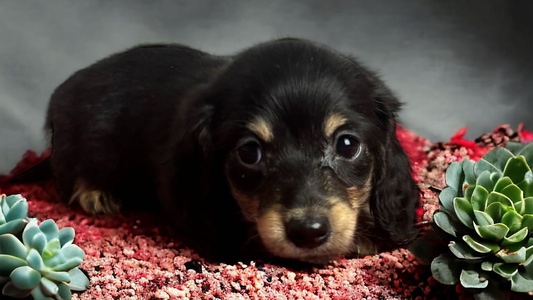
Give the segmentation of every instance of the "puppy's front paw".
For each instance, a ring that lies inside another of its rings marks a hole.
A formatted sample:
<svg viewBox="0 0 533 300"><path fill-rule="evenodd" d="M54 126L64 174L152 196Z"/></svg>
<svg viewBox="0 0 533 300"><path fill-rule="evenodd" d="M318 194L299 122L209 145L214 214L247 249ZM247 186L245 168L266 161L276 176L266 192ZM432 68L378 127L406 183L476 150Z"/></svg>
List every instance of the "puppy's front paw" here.
<svg viewBox="0 0 533 300"><path fill-rule="evenodd" d="M107 192L95 189L88 188L83 180L79 180L76 187L75 191L71 198L70 203L78 202L82 208L86 211L90 213L97 214L114 214L120 212L120 206L118 202Z"/></svg>

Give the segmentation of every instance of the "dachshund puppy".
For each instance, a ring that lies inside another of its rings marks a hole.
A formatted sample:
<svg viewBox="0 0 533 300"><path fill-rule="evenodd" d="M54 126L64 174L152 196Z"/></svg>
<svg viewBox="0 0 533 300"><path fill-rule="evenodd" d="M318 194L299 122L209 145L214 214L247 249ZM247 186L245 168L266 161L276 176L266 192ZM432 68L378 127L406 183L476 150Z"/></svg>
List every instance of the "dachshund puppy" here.
<svg viewBox="0 0 533 300"><path fill-rule="evenodd" d="M115 213L122 209L159 209L167 222L173 225L183 238L214 258L224 260L249 256L266 255L312 263L324 263L337 256L354 253L363 255L408 244L417 234L414 224L418 193L410 173L410 164L395 135L396 116L400 103L376 76L351 58L322 45L299 39L281 39L254 46L234 56L215 56L180 45L160 45L142 46L111 56L77 72L57 88L51 97L46 124L51 133L52 153L51 163L59 192L66 201L79 204L89 213Z"/></svg>

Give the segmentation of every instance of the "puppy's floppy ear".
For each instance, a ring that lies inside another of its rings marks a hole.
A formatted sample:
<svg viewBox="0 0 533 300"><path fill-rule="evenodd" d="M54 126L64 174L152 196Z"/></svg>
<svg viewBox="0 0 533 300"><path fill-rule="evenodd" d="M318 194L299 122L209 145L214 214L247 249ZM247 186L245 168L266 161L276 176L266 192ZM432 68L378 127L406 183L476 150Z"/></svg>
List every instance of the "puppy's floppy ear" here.
<svg viewBox="0 0 533 300"><path fill-rule="evenodd" d="M418 190L411 174L411 167L407 156L396 137L396 114L401 104L387 88L378 80L374 96L377 106L376 114L382 127L386 134L386 141L381 150L379 161L374 170L374 198L371 202L371 209L376 223L376 227L379 228L380 234L384 234L383 243L385 248L398 245L405 245L414 239L418 232L415 226L415 210L419 203Z"/></svg>
<svg viewBox="0 0 533 300"><path fill-rule="evenodd" d="M192 140L193 151L197 151L203 155L204 159L209 157L211 154L212 143L211 120L214 112L214 108L212 105L204 104L198 108L190 118L190 122L187 131L189 131L190 137Z"/></svg>
<svg viewBox="0 0 533 300"><path fill-rule="evenodd" d="M210 155L212 143L211 122L215 109L212 104L207 103L205 96L207 92L208 85L200 85L190 92L188 97L182 102L174 126L176 132L180 132L175 141L177 143L176 150L191 157L198 155L203 156L200 158L205 159Z"/></svg>

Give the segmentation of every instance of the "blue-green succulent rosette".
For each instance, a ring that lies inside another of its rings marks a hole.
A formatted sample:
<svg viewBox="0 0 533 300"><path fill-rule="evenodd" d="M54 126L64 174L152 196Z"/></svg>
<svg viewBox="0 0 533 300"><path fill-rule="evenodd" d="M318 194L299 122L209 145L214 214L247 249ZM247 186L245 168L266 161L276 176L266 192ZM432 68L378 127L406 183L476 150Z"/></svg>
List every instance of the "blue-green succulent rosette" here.
<svg viewBox="0 0 533 300"><path fill-rule="evenodd" d="M2 295L17 298L24 298L31 295L35 300L64 300L71 299L71 290L78 291L84 291L89 285L89 280L78 267L83 260L85 254L83 250L73 243L75 233L73 228L67 227L60 229L53 220L46 220L39 224L36 219L26 219L27 203L25 199L19 195L6 197L2 196L1 202L2 212L0 219L5 221L0 227L9 224L9 228L17 229L8 233L0 234L0 284L2 288ZM21 229L15 220L24 220L21 235L16 231ZM23 216L24 219L15 219L14 214L18 217Z"/></svg>
<svg viewBox="0 0 533 300"><path fill-rule="evenodd" d="M0 235L8 233L19 234L23 229L27 223L28 204L25 198L19 195L14 195L7 197L4 195L0 195Z"/></svg>
<svg viewBox="0 0 533 300"><path fill-rule="evenodd" d="M415 242L409 249L422 261L431 262L431 270L434 278L439 282L450 285L460 284L479 299L503 299L510 296L509 291L533 294L533 144L508 143L507 148L496 148L490 151L477 162L468 159L450 164L446 174L447 187L439 193L440 208L433 216L434 230ZM445 247L439 248L439 244Z"/></svg>

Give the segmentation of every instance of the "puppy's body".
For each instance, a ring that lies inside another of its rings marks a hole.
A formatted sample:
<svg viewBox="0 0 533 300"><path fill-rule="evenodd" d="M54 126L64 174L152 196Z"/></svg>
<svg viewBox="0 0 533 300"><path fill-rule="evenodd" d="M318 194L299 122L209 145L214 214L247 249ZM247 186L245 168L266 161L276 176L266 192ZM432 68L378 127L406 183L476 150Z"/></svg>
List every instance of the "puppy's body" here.
<svg viewBox="0 0 533 300"><path fill-rule="evenodd" d="M56 90L52 97L49 107L47 125L53 132L53 166L60 191L67 198L95 190L105 192L104 197L113 197L124 201L123 205L130 206L135 200L145 201L156 196L156 167L162 159L160 152L166 148L172 134L171 127L176 116L177 109L190 88L206 82L216 69L221 67L226 61L186 47L177 45L155 45L136 48L103 60L74 74ZM101 206L96 203L81 203L89 211L105 213L115 212L118 208L115 203Z"/></svg>
<svg viewBox="0 0 533 300"><path fill-rule="evenodd" d="M394 134L395 116L399 103L377 78L351 59L332 50L307 41L284 39L258 45L232 57L217 57L179 45L165 45L140 47L112 56L76 73L56 90L50 102L47 125L52 131L52 164L60 192L65 199L78 202L88 211L98 213L115 213L120 207L142 209L160 205L169 220L183 236L221 259L264 250L276 256L310 262L323 262L339 255L355 252L366 254L381 248L394 247L410 241L416 233L413 224L417 193L410 175L409 163Z"/></svg>

